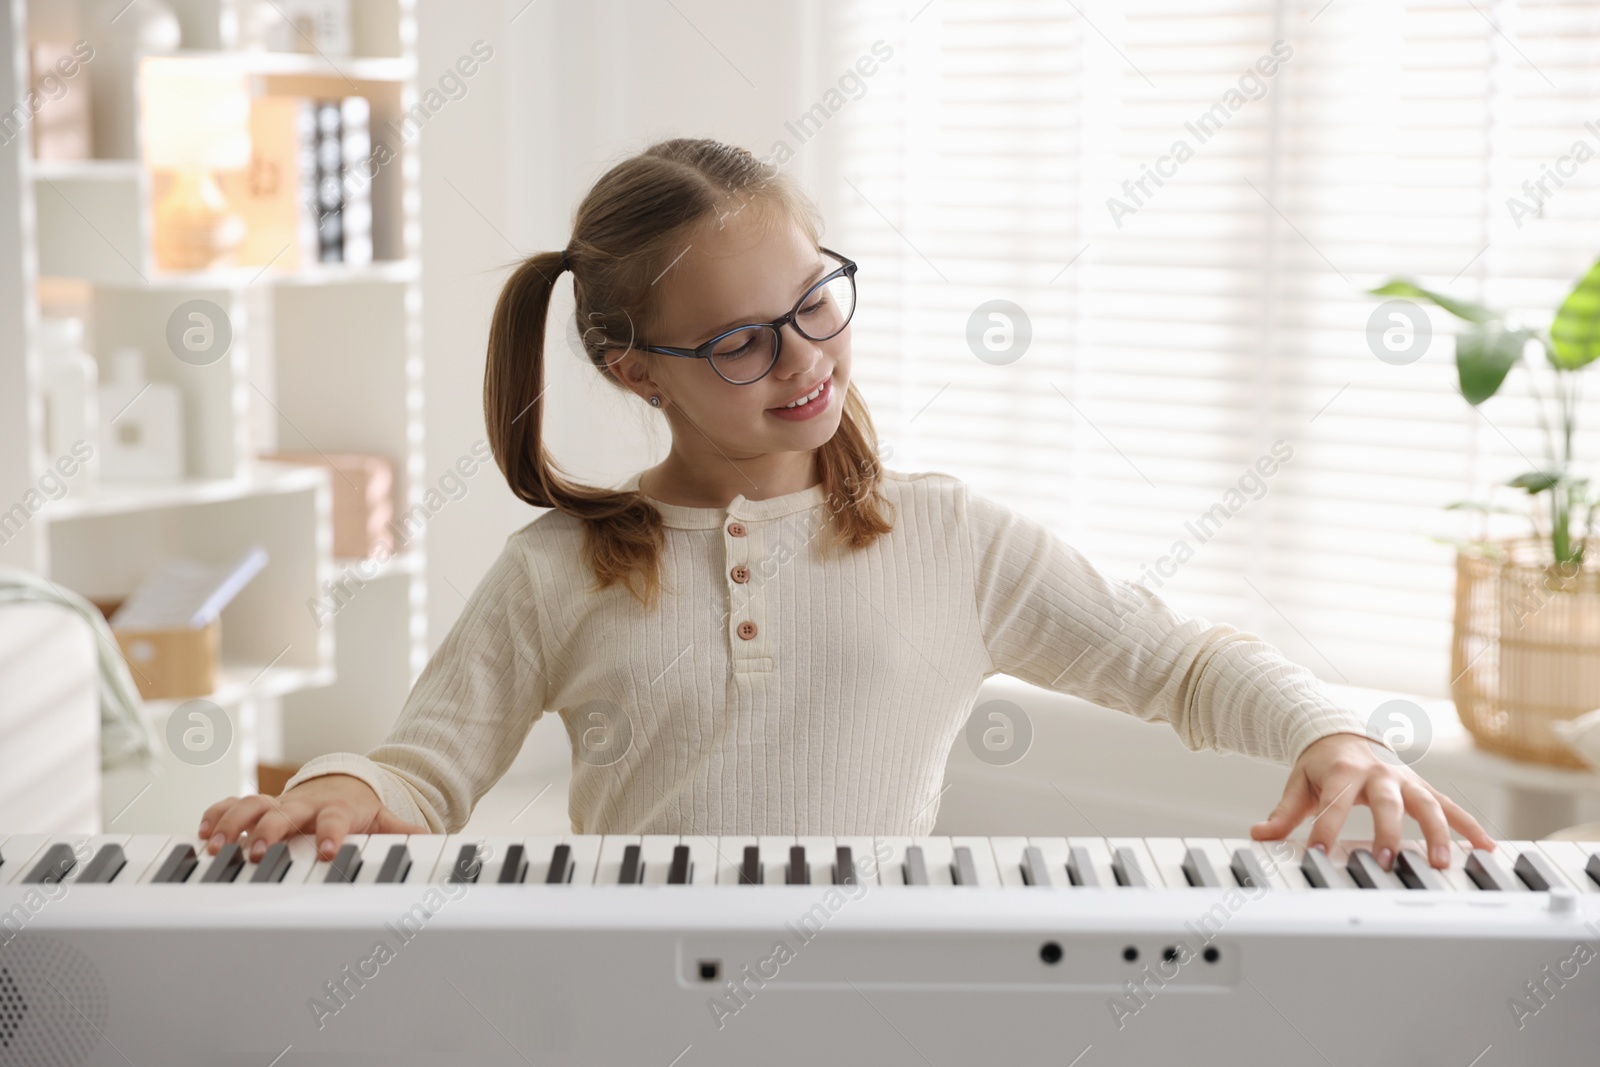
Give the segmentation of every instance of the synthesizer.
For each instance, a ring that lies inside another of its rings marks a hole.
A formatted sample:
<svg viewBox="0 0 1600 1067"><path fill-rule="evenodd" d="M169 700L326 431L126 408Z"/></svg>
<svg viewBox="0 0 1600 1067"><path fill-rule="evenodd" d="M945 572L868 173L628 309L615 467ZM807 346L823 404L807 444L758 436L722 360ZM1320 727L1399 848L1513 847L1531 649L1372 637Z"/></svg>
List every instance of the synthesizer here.
<svg viewBox="0 0 1600 1067"><path fill-rule="evenodd" d="M151 835L0 835L0 1066L442 1064L875 1064L1146 1065L1170 1058L1197 1064L1594 1064L1600 1041L1600 842L1502 841L1485 851L1457 842L1448 868L1427 865L1422 842L1408 841L1387 871L1362 840L1310 851L1302 843L1199 838L353 835L326 861L303 834L252 859L238 843L209 855L202 840Z"/></svg>

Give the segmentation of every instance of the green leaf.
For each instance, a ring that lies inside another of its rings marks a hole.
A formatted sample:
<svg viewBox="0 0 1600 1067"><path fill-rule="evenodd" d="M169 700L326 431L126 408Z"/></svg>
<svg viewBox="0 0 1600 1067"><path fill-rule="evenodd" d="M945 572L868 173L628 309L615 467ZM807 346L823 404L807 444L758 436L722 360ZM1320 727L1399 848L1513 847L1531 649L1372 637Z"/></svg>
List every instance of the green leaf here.
<svg viewBox="0 0 1600 1067"><path fill-rule="evenodd" d="M1552 346L1549 354L1552 365L1562 370L1577 370L1600 358L1600 259L1577 284L1558 309L1550 331Z"/></svg>
<svg viewBox="0 0 1600 1067"><path fill-rule="evenodd" d="M1517 476L1506 483L1509 487L1524 489L1532 496L1549 490L1562 483L1563 475L1558 472L1533 471Z"/></svg>
<svg viewBox="0 0 1600 1067"><path fill-rule="evenodd" d="M1466 321L1481 323L1494 319L1497 315L1486 307L1472 302L1457 300L1419 287L1407 280L1396 278L1379 287L1368 291L1373 295L1406 297L1430 301L1450 313Z"/></svg>
<svg viewBox="0 0 1600 1067"><path fill-rule="evenodd" d="M1492 322L1471 327L1457 334L1455 341L1456 358L1462 395L1470 404L1477 406L1496 394L1513 366L1521 357L1524 348L1533 333L1525 329L1507 329L1502 323Z"/></svg>

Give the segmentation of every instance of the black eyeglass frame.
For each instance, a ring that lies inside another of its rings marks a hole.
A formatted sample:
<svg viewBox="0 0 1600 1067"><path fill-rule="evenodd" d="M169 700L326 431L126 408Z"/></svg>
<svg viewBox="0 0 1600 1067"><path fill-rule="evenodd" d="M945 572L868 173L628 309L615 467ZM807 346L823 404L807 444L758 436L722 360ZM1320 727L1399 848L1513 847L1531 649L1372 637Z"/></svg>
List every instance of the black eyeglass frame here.
<svg viewBox="0 0 1600 1067"><path fill-rule="evenodd" d="M858 299L855 289L855 277L858 267L856 262L832 250L819 246L819 251L841 261L841 266L825 275L807 289L789 312L777 319L766 323L748 323L725 330L706 342L694 348L645 345L636 345L640 350L683 358L707 359L716 375L731 384L742 385L753 384L768 375L781 357L784 325L792 325L801 336L813 341L824 341L836 336L846 328L852 320ZM777 337L771 363L760 375L747 381L735 382L728 378L717 368L712 349L718 342L731 335L751 328L771 328ZM802 328L797 319L798 312L818 290L839 277L849 278L854 296L850 312L838 329L824 337L813 337Z"/></svg>

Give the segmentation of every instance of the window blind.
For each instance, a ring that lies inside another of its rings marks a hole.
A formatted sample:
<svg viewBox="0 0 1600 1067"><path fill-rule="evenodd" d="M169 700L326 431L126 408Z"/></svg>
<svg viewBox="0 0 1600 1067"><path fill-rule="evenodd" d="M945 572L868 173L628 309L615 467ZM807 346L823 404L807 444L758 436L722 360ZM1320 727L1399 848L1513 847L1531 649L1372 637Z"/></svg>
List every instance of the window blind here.
<svg viewBox="0 0 1600 1067"><path fill-rule="evenodd" d="M1368 322L1381 301L1363 292L1393 275L1519 313L1541 326L1600 251L1600 160L1573 162L1577 141L1600 153L1600 8L1575 2L1131 0L1122 3L942 0L924 6L856 0L836 12L826 34L840 70L880 38L895 50L861 95L841 110L817 145L831 245L862 262L853 367L897 468L946 470L1054 528L1112 577L1144 582L1180 611L1257 632L1330 681L1437 696L1447 695L1455 549L1442 539L1478 534L1481 519L1444 508L1543 463L1545 453L1522 368L1497 398L1475 411L1456 393L1452 318L1431 310L1432 341L1414 363L1380 361L1368 343ZM1600 457L1600 388L1583 401L1579 457ZM1526 522L1507 518L1491 532L1521 532Z"/></svg>

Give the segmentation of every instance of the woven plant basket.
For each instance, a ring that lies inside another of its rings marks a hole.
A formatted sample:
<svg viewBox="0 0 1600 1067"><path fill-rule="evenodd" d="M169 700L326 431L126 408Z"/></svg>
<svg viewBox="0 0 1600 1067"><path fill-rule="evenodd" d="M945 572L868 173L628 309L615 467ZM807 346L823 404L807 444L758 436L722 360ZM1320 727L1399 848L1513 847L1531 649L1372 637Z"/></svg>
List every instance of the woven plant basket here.
<svg viewBox="0 0 1600 1067"><path fill-rule="evenodd" d="M1575 769L1587 768L1552 730L1552 722L1573 718L1600 707L1600 568L1589 562L1582 570L1553 566L1547 545L1534 540L1496 542L1504 558L1464 552L1457 556L1457 590L1452 658L1452 694L1461 720L1480 747L1507 757Z"/></svg>

